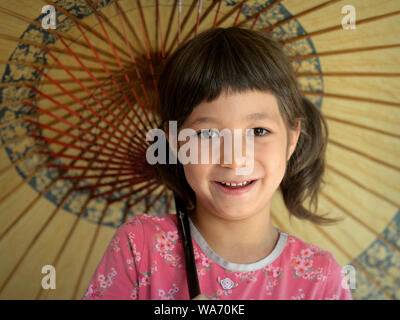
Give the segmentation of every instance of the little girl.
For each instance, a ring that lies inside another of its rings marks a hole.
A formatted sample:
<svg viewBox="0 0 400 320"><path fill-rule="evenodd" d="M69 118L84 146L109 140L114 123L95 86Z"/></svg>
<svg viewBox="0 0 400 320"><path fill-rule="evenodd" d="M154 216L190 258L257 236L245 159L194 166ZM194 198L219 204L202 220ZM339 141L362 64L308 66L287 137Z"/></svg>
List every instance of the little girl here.
<svg viewBox="0 0 400 320"><path fill-rule="evenodd" d="M325 154L328 133L325 121L317 107L300 94L298 84L290 64L278 44L255 31L232 27L210 29L181 45L167 61L158 83L161 104L158 113L169 144L172 138L168 134L169 121L176 120L178 130L190 128L196 131L199 143L206 140L219 140L218 132L225 128L231 130L240 129L254 139L252 156L241 161L220 149L220 157L218 163L158 164L154 166L160 181L182 199L188 212L195 261L201 296L212 299L351 299L350 291L346 288L340 266L331 253L303 241L276 228L271 221L271 199L279 187L289 214L319 224L337 221L317 214L317 196L324 172ZM93 276L83 299L189 299L183 246L178 230L178 220L175 214L160 216L140 214L130 219L117 230ZM249 161L253 161L253 171L248 175L237 175L237 169L246 165ZM308 197L314 205L314 211L307 210L302 204ZM199 155L207 149L201 143ZM178 150L184 143L178 142Z"/></svg>

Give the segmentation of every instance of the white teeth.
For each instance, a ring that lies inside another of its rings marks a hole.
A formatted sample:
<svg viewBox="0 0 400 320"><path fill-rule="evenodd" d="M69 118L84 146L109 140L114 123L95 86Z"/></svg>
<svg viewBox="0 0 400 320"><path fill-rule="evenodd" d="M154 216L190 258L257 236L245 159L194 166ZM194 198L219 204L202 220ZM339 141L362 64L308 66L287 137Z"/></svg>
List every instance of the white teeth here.
<svg viewBox="0 0 400 320"><path fill-rule="evenodd" d="M239 186L243 186L248 184L252 181L250 180L248 181L242 182L237 184L233 183L225 182L220 182L225 185L234 187Z"/></svg>

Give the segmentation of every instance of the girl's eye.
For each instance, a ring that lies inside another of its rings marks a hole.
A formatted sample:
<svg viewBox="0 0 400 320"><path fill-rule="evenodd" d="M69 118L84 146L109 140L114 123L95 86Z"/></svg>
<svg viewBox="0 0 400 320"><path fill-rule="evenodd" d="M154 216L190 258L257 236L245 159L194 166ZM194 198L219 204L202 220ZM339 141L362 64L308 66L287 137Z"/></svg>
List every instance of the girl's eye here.
<svg viewBox="0 0 400 320"><path fill-rule="evenodd" d="M201 137L202 138L208 139L209 138L214 138L218 136L218 133L215 131L208 129L202 129L202 130L197 132L197 135ZM211 134L215 133L214 134L214 135Z"/></svg>
<svg viewBox="0 0 400 320"><path fill-rule="evenodd" d="M269 130L268 130L264 128L255 128L251 129L253 130L255 136L264 136L268 134L269 132L270 134Z"/></svg>
<svg viewBox="0 0 400 320"><path fill-rule="evenodd" d="M208 129L202 129L202 130L197 132L197 135L201 137L202 138L208 139L211 138L215 138L219 136L218 132ZM264 136L271 132L270 131L264 128L253 128L252 131L253 131L255 136Z"/></svg>

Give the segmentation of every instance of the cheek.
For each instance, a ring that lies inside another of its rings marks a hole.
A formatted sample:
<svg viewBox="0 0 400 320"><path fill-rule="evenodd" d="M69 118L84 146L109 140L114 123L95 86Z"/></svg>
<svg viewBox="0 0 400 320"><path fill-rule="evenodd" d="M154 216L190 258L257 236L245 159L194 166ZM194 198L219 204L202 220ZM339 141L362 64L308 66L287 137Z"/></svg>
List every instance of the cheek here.
<svg viewBox="0 0 400 320"><path fill-rule="evenodd" d="M270 179L277 180L282 180L283 178L286 166L286 146L278 141L274 141L263 145L258 147L255 152L258 162L263 166L265 175Z"/></svg>
<svg viewBox="0 0 400 320"><path fill-rule="evenodd" d="M196 193L200 192L203 187L207 182L207 169L204 165L194 164L186 164L188 165L184 165L184 171L186 180L193 190Z"/></svg>

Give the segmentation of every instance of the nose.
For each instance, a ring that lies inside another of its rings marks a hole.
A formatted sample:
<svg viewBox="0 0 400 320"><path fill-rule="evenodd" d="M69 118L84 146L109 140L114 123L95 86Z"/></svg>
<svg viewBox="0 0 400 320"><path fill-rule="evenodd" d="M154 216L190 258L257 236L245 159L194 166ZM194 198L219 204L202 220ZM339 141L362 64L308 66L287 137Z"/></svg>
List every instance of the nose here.
<svg viewBox="0 0 400 320"><path fill-rule="evenodd" d="M226 167L235 169L238 168L244 167L246 164L245 157L243 161L238 161L234 159L234 161L232 161L232 164L226 163L221 163L221 167Z"/></svg>
<svg viewBox="0 0 400 320"><path fill-rule="evenodd" d="M222 140L224 141L221 146L221 164L220 162L221 167L234 168L232 169L241 168L247 165L246 152L246 142L243 143L242 135L234 135L230 145L228 140L227 147L225 149L225 138Z"/></svg>

